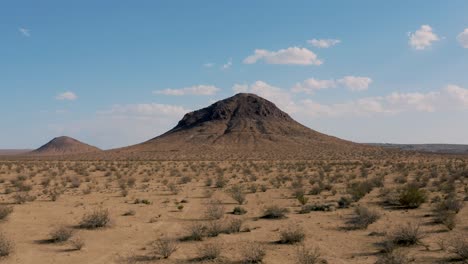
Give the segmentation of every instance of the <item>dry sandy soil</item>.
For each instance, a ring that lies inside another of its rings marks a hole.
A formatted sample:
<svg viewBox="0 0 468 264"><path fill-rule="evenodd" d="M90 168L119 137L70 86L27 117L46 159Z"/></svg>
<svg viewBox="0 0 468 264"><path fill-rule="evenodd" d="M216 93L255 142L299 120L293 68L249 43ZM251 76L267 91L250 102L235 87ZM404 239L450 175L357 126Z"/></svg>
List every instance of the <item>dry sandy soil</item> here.
<svg viewBox="0 0 468 264"><path fill-rule="evenodd" d="M377 263L463 263L455 249L468 234L468 208L463 206L468 195L468 160L456 158L427 158L404 163L389 160L356 162L271 161L177 162L139 161L88 162L84 161L0 161L0 200L2 210L13 209L0 223L3 236L0 247L11 246L10 254L1 258L4 263L188 263L196 262L247 263L246 256L264 251L263 263ZM419 228L420 239L413 245L395 242L390 254L384 252L384 242L394 240L397 230L409 224ZM84 215L97 210L109 213L110 222L103 227L93 229L79 228ZM426 197L419 207L403 205L401 196L412 185ZM356 218L356 210L359 206L379 215L363 226L349 221ZM166 259L162 258L154 242L160 239L178 248ZM266 209L274 205L288 210L283 219L264 219ZM52 241L52 232L60 227L73 233L67 242ZM304 248L320 254L319 261L313 262L313 257L301 262L298 258ZM300 241L296 243L281 243L281 234L289 231ZM201 241L190 239L190 235L198 227L203 231ZM216 260L202 259L209 249L215 252ZM231 214L237 205L248 211L242 215ZM233 197L233 193L242 198L245 194L245 202L240 206ZM338 201L343 197L353 201L340 207ZM234 218L242 221L241 229L233 228ZM446 214L441 213L444 204L451 204ZM389 262L394 257L403 257L397 262ZM83 244L78 250L76 244Z"/></svg>

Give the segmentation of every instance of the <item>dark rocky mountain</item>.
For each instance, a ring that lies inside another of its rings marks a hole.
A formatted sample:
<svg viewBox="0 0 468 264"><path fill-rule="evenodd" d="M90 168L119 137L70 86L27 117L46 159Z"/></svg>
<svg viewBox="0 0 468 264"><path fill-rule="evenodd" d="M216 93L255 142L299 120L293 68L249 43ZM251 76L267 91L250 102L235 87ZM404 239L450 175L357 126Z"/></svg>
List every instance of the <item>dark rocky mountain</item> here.
<svg viewBox="0 0 468 264"><path fill-rule="evenodd" d="M365 152L382 150L379 148L358 144L320 133L304 126L292 119L289 115L282 111L271 102L254 94L241 93L217 102L205 108L186 114L175 127L162 135L140 144L111 151L114 154L130 154L134 156L161 159L222 159L226 158L279 159L283 158L306 159L317 157L324 157L331 158L338 155L347 155L350 159Z"/></svg>
<svg viewBox="0 0 468 264"><path fill-rule="evenodd" d="M31 155L52 156L78 154L88 153L95 152L100 152L101 150L96 147L89 145L72 138L64 136L60 136L62 137L57 137L53 139L46 144L37 149L31 152L27 153Z"/></svg>

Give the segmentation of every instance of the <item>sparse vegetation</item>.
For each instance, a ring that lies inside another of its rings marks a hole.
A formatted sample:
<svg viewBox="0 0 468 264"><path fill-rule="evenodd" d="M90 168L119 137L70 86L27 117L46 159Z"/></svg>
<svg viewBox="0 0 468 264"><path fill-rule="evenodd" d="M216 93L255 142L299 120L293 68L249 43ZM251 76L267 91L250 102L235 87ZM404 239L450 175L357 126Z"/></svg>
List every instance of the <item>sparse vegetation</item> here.
<svg viewBox="0 0 468 264"><path fill-rule="evenodd" d="M159 239L154 241L151 245L151 249L153 254L157 256L160 256L165 259L169 258L178 248L178 247L175 240L167 238L161 238Z"/></svg>
<svg viewBox="0 0 468 264"><path fill-rule="evenodd" d="M243 245L241 249L242 263L249 264L257 263L261 263L264 258L266 254L265 248L260 244L257 242L249 242L244 245Z"/></svg>
<svg viewBox="0 0 468 264"><path fill-rule="evenodd" d="M286 214L289 210L287 208L283 208L276 205L272 205L274 206L270 206L265 209L264 214L262 218L269 219L279 219L287 217L286 216Z"/></svg>
<svg viewBox="0 0 468 264"><path fill-rule="evenodd" d="M305 237L305 233L302 227L298 225L291 225L286 228L280 231L280 243L287 244L291 244L298 243L303 241Z"/></svg>
<svg viewBox="0 0 468 264"><path fill-rule="evenodd" d="M106 226L109 224L110 220L109 211L106 209L98 209L84 215L79 225L80 228L91 229L101 228Z"/></svg>

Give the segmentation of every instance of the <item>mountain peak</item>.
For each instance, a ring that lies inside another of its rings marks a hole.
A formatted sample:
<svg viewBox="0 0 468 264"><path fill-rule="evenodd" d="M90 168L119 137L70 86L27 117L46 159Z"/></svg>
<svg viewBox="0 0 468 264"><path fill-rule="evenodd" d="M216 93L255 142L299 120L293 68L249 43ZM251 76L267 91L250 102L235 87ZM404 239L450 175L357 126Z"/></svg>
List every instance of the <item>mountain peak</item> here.
<svg viewBox="0 0 468 264"><path fill-rule="evenodd" d="M257 95L248 93L240 93L230 97L216 102L207 107L186 114L173 129L159 136L140 144L112 151L114 155L148 159L236 159L241 158L262 159L306 159L332 156L336 157L346 155L350 157L373 148L354 143L321 133L304 126L297 122L271 102Z"/></svg>
<svg viewBox="0 0 468 264"><path fill-rule="evenodd" d="M30 153L36 155L56 155L77 154L93 152L101 151L101 150L93 146L86 144L75 139L67 136L62 136L54 138L46 144L35 150Z"/></svg>
<svg viewBox="0 0 468 264"><path fill-rule="evenodd" d="M240 93L223 100L221 100L205 108L192 112L186 114L179 122L176 127L169 131L168 133L191 128L215 121L222 122L228 127L233 125L240 120L249 121L260 121L266 119L275 119L279 121L295 122L289 117L289 115L277 108L275 104L263 98L251 93Z"/></svg>

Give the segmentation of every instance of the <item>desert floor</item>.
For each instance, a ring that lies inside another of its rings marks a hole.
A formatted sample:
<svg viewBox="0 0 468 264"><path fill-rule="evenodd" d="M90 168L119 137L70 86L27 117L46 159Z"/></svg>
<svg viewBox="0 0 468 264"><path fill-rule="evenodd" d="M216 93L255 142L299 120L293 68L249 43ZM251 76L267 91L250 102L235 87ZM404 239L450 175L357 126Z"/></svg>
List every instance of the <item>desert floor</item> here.
<svg viewBox="0 0 468 264"><path fill-rule="evenodd" d="M384 252L383 243L392 239L399 228L409 225L419 228L420 240L413 245L398 245L392 252L413 263L462 263L455 249L456 242L468 237L468 210L466 206L468 161L456 159L434 161L428 160L400 163L390 161L342 162L289 161L223 162L184 162L122 161L116 162L40 161L0 161L0 199L2 210L13 209L0 223L0 229L11 248L11 253L0 260L5 263L187 263L195 262L246 263L246 255L265 251L263 263L315 263L299 261L300 249L316 250L321 254L317 263L393 263L406 262L389 262L389 253ZM92 229L80 228L83 216L98 210L109 213L110 222L103 227ZM415 186L424 193L425 201L417 208L401 205L401 194L408 185ZM366 227L357 228L350 221L355 220L357 207L365 207L380 216ZM435 221L441 210L441 204L451 197L459 211L439 222ZM173 244L178 248L165 260L153 244L158 238ZM281 233L290 230L305 235L298 243L280 243ZM284 218L274 219L265 218L265 210L274 205L287 211ZM51 240L52 232L59 228L72 231L71 238L63 242ZM198 227L203 230L202 241L194 241L189 235ZM217 248L216 260L208 260L204 257L209 248ZM248 212L242 215L233 215L233 209L240 206ZM353 200L349 205L337 202L343 197ZM242 206L233 198L234 194L241 198L246 196ZM241 219L241 227L232 228L234 219ZM352 184L367 183L367 187ZM77 244L82 244L82 248L77 250Z"/></svg>

